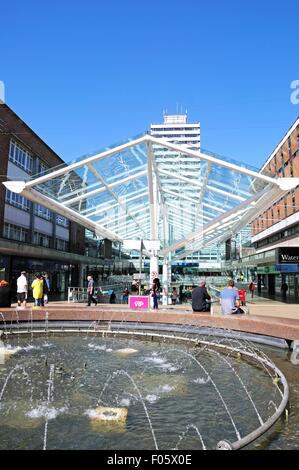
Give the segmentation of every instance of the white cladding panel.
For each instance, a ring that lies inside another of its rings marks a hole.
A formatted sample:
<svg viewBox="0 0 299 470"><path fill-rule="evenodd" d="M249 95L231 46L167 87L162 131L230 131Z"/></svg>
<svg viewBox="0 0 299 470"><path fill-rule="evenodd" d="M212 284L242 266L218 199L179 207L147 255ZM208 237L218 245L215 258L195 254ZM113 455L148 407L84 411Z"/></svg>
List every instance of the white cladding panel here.
<svg viewBox="0 0 299 470"><path fill-rule="evenodd" d="M28 173L27 173L16 165L10 161L8 161L7 176L12 179L15 180L21 179L27 181L29 177Z"/></svg>
<svg viewBox="0 0 299 470"><path fill-rule="evenodd" d="M65 228L61 226L56 225L56 237L64 240L69 241L69 229Z"/></svg>
<svg viewBox="0 0 299 470"><path fill-rule="evenodd" d="M4 218L5 222L20 226L27 228L31 227L30 226L30 215L29 213L25 211L9 205L5 203L5 207Z"/></svg>
<svg viewBox="0 0 299 470"><path fill-rule="evenodd" d="M35 231L43 233L47 235L52 236L53 230L53 224L50 222L42 218L34 216L34 229Z"/></svg>

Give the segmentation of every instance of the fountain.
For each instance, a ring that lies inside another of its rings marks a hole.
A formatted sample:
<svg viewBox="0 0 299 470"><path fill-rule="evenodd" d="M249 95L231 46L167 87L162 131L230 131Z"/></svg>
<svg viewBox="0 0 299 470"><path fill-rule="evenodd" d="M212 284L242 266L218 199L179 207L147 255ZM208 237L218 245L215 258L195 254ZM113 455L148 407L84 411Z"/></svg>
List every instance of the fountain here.
<svg viewBox="0 0 299 470"><path fill-rule="evenodd" d="M65 449L137 449L138 445L143 449L202 449L275 448L277 441L268 430L284 427L283 414L288 402L288 384L281 370L284 366L296 368L296 360L286 362L288 353L268 346L259 348L247 338L228 330L220 332L185 325L169 327L126 323L125 317L119 322L109 322L109 328L101 329L101 320L86 324L74 333L75 325L62 331L59 325L51 326L46 313L43 328L33 322L32 313L28 315L28 323L4 324L3 349L19 352L4 358L4 364L0 365L0 448ZM294 445L294 437L287 441L283 433L279 433L280 448L285 448ZM288 427L298 425L293 413L299 406L296 399L289 415ZM279 369L270 356L279 361ZM14 433L7 434L7 430L13 427Z"/></svg>

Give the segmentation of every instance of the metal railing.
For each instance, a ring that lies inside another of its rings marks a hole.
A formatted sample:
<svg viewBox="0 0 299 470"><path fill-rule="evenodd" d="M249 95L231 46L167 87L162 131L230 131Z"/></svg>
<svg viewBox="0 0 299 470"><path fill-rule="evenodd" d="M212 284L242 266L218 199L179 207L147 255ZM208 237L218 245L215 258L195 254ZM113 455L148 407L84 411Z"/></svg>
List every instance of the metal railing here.
<svg viewBox="0 0 299 470"><path fill-rule="evenodd" d="M99 303L109 303L110 295L113 290L116 296L116 303L121 303L122 299L122 291L129 285L123 282L121 283L117 283L113 284L103 285L96 287L95 288L94 296L97 298ZM86 302L88 299L87 287L68 287L68 302Z"/></svg>

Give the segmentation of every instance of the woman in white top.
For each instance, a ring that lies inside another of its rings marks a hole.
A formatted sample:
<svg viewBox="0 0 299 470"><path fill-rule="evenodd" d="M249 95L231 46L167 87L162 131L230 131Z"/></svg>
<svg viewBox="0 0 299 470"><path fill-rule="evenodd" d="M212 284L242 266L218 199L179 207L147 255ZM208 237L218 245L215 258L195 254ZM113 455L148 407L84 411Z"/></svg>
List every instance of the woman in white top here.
<svg viewBox="0 0 299 470"><path fill-rule="evenodd" d="M26 272L22 270L21 274L17 280L17 297L18 307L20 307L23 303L23 307L26 307L28 289L28 285L26 275L25 277Z"/></svg>

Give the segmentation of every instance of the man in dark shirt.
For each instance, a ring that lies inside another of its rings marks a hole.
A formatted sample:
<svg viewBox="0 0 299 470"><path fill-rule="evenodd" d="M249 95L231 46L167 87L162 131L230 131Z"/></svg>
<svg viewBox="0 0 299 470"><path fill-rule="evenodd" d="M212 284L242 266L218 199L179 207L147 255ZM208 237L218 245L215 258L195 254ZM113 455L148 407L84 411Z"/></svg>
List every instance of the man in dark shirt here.
<svg viewBox="0 0 299 470"><path fill-rule="evenodd" d="M194 288L192 292L192 306L193 312L209 312L210 310L210 302L211 298L207 291L205 281L201 281L199 284L199 287Z"/></svg>
<svg viewBox="0 0 299 470"><path fill-rule="evenodd" d="M92 276L90 274L88 277L87 275L88 285L87 289L88 297L88 302L87 306L91 306L91 302L92 302L96 305L95 306L97 305L97 301L94 297L94 281Z"/></svg>

